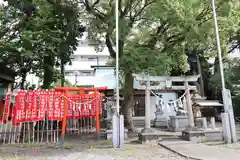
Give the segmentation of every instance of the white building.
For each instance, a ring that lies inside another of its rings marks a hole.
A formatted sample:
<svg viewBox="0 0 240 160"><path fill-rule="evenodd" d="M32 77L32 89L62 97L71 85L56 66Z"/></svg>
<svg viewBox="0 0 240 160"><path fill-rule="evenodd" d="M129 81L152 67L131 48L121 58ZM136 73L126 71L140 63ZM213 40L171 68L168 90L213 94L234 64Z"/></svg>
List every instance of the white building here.
<svg viewBox="0 0 240 160"><path fill-rule="evenodd" d="M100 80L102 76L110 74L113 70L108 67L104 67L104 72L99 70L96 70L96 67L101 66L101 67L106 66L107 62L109 62L110 58L109 53L107 47L106 47L100 52L96 52L94 48L94 46L90 45L88 39L83 39L85 40L81 40L77 49L72 58L72 64L70 65L65 66L65 77L71 84L75 84L79 86L98 86ZM86 35L83 36L86 37Z"/></svg>

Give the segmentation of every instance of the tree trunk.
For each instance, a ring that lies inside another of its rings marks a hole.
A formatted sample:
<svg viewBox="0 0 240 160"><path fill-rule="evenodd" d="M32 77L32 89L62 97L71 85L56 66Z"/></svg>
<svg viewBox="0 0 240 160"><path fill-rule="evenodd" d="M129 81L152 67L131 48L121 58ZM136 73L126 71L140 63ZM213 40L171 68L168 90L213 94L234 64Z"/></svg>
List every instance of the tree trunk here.
<svg viewBox="0 0 240 160"><path fill-rule="evenodd" d="M44 56L44 73L43 80L43 84L42 88L45 89L49 89L53 80L53 76L54 72L53 71L54 61L51 55L47 55L49 56Z"/></svg>
<svg viewBox="0 0 240 160"><path fill-rule="evenodd" d="M20 89L24 90L25 89L25 85L27 73L25 71L21 71L21 78Z"/></svg>
<svg viewBox="0 0 240 160"><path fill-rule="evenodd" d="M64 87L65 79L64 68L65 70L64 65L64 64L62 60L61 61L61 65L60 63L61 67L61 72L60 70L61 74L60 72L61 76L61 87Z"/></svg>
<svg viewBox="0 0 240 160"><path fill-rule="evenodd" d="M21 73L21 77L20 88L22 90L25 90L25 85L27 73L25 69L21 69L20 73L21 71L20 75ZM27 122L24 122L22 125L20 132L20 139L22 140L23 139L23 135L25 131L24 130L24 126L26 126Z"/></svg>
<svg viewBox="0 0 240 160"><path fill-rule="evenodd" d="M215 57L214 68L214 74L220 71L219 66L219 61L218 57Z"/></svg>
<svg viewBox="0 0 240 160"><path fill-rule="evenodd" d="M131 72L130 72L125 75L124 92L124 99L122 107L122 112L124 116L124 120L125 126L129 131L135 132L136 130L134 126L132 117L133 101L133 90L134 92L133 85L133 80L134 80Z"/></svg>

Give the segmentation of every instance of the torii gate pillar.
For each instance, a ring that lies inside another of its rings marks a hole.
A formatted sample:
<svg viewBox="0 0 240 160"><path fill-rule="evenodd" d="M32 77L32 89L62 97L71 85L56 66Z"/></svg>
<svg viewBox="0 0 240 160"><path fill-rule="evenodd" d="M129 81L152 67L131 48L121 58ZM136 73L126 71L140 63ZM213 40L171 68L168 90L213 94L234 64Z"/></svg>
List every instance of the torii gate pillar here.
<svg viewBox="0 0 240 160"><path fill-rule="evenodd" d="M148 81L146 85L145 94L145 126L142 132L152 132L151 125L151 101L150 97L150 95L151 97L149 88L150 86L150 82Z"/></svg>
<svg viewBox="0 0 240 160"><path fill-rule="evenodd" d="M190 128L193 128L195 126L194 123L194 119L192 107L192 103L190 94L188 82L186 81L185 80L184 84L186 92L186 100L187 104L188 116L189 124Z"/></svg>
<svg viewBox="0 0 240 160"><path fill-rule="evenodd" d="M187 102L188 113L189 127L188 126L186 130L190 130L194 129L194 121L192 108L190 92L191 86L190 87L188 83L191 82L196 82L200 76L201 75L189 76L153 76L147 75L133 74L133 77L138 81L146 82L145 93L145 126L141 133L139 135L139 140L143 142L146 142L154 138L158 137L158 133L154 132L150 125L151 119L151 110L150 93L150 89L158 88L159 90L159 86L150 86L150 82L168 82L169 80L172 82L183 82L185 86L171 86L170 88L174 90L186 90L187 92L186 98Z"/></svg>

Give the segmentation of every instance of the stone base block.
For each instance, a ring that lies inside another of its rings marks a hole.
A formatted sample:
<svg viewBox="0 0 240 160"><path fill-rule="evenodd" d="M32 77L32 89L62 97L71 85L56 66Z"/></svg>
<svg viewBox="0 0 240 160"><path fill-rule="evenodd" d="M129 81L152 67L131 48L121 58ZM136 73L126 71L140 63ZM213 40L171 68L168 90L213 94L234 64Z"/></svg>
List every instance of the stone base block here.
<svg viewBox="0 0 240 160"><path fill-rule="evenodd" d="M197 143L201 143L206 142L206 139L204 131L202 130L195 131L191 130L184 130L186 131L182 131L182 139L189 141L191 141Z"/></svg>
<svg viewBox="0 0 240 160"><path fill-rule="evenodd" d="M140 143L145 144L157 144L160 138L160 133L156 131L152 132L142 132L138 134L139 139Z"/></svg>
<svg viewBox="0 0 240 160"><path fill-rule="evenodd" d="M168 126L168 122L166 118L158 118L154 119L152 123L153 125L153 127L158 128L167 128Z"/></svg>
<svg viewBox="0 0 240 160"><path fill-rule="evenodd" d="M209 142L214 141L222 141L223 139L223 137L222 130L220 129L215 128L217 129L208 129L204 130L205 135L206 139L206 141L211 141Z"/></svg>
<svg viewBox="0 0 240 160"><path fill-rule="evenodd" d="M186 140L198 143L203 143L209 141L207 142L222 141L223 139L222 131L219 129L206 129L204 130L199 130L195 131L189 130L191 131L187 130L186 130L182 132L182 137L185 141Z"/></svg>
<svg viewBox="0 0 240 160"><path fill-rule="evenodd" d="M170 116L170 122L168 128L169 131L174 132L181 132L185 130L188 125L188 117L186 116Z"/></svg>
<svg viewBox="0 0 240 160"><path fill-rule="evenodd" d="M105 133L105 139L108 140L112 140L112 130L106 130ZM127 139L128 138L128 134L126 133L128 133L128 129L124 129L124 138Z"/></svg>
<svg viewBox="0 0 240 160"><path fill-rule="evenodd" d="M185 130L185 128L180 128L169 126L168 127L168 131L173 132L181 132Z"/></svg>

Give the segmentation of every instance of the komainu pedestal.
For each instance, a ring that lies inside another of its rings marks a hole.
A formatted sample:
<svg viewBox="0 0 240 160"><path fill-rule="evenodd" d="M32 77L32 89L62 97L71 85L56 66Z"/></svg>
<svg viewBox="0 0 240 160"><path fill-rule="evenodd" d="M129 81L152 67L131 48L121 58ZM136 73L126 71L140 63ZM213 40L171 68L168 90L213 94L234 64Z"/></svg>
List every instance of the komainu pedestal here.
<svg viewBox="0 0 240 160"><path fill-rule="evenodd" d="M163 112L159 111L156 111L155 114L156 117L155 118L153 121L153 127L158 128L167 128L168 126L168 122L167 118L163 116Z"/></svg>
<svg viewBox="0 0 240 160"><path fill-rule="evenodd" d="M145 129L147 128L143 129L138 135L139 141L141 144L157 144L160 138L161 134L160 132L151 128Z"/></svg>
<svg viewBox="0 0 240 160"><path fill-rule="evenodd" d="M189 123L188 121L188 117L186 116L170 116L170 120L168 128L169 131L176 132L180 132L185 130Z"/></svg>
<svg viewBox="0 0 240 160"><path fill-rule="evenodd" d="M215 128L215 129L208 128L206 129L194 127L188 127L183 131L182 132L182 139L198 143L203 143L209 141L207 142L222 141L223 139L222 134L222 130L220 129Z"/></svg>

